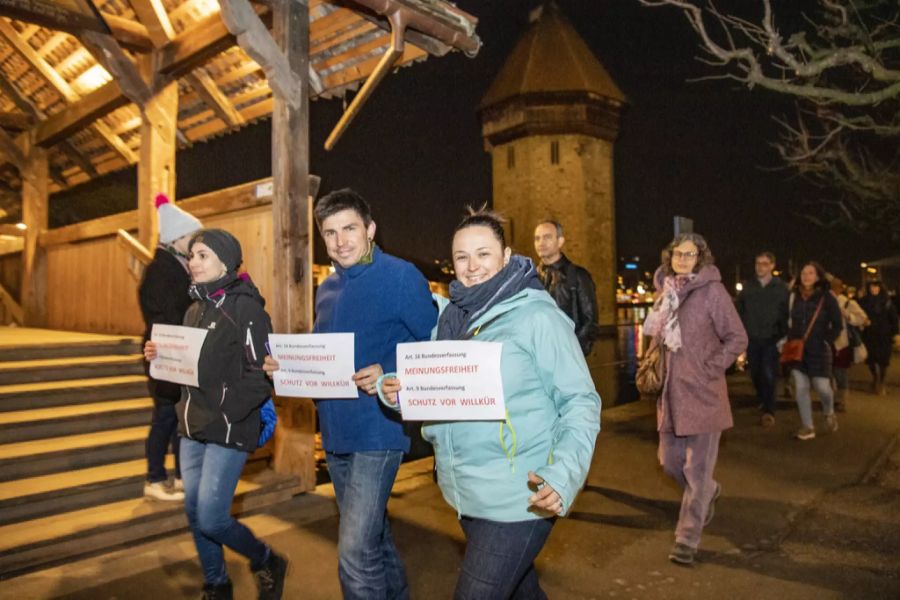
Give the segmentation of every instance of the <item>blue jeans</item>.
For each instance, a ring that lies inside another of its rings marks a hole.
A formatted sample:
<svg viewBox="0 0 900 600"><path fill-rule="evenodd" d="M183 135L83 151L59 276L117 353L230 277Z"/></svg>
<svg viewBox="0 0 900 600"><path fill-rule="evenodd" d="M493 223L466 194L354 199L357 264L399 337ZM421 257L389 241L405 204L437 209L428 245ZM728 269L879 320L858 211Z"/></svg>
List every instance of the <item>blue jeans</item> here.
<svg viewBox="0 0 900 600"><path fill-rule="evenodd" d="M170 446L175 457L175 477L180 479L180 463L179 442L180 438L177 431L177 417L175 404L165 401L154 400L154 406L151 419L151 424L146 443L146 455L148 468L147 479L151 483L167 481L167 474L165 466L165 457Z"/></svg>
<svg viewBox="0 0 900 600"><path fill-rule="evenodd" d="M774 340L750 339L747 350L747 356L750 373L759 400L765 413L774 415L776 409L775 386L776 379L779 369L779 353Z"/></svg>
<svg viewBox="0 0 900 600"><path fill-rule="evenodd" d="M249 559L253 570L261 568L268 557L269 548L254 536L250 530L232 517L230 511L235 490L248 455L244 452L210 443L202 443L184 437L180 442L181 461L185 498L185 508L189 524L197 549L206 584L217 585L228 581L223 549L224 545Z"/></svg>
<svg viewBox="0 0 900 600"><path fill-rule="evenodd" d="M400 450L356 452L344 454L326 453L329 474L333 483L340 516L338 545L339 567L338 572L344 598L362 600L405 599L410 596L404 567L392 537L387 516L387 503L403 454Z"/></svg>
<svg viewBox="0 0 900 600"><path fill-rule="evenodd" d="M460 575L454 594L454 600L503 600L510 599L525 600L548 598L540 586L533 562L543 547L555 522L555 518L539 519L516 522L500 522L462 516L460 521L467 543Z"/></svg>
<svg viewBox="0 0 900 600"><path fill-rule="evenodd" d="M830 377L811 377L798 369L793 369L792 374L795 390L795 395L801 420L804 427L811 429L815 428L813 422L810 389L810 382L818 394L825 415L833 414L833 392Z"/></svg>

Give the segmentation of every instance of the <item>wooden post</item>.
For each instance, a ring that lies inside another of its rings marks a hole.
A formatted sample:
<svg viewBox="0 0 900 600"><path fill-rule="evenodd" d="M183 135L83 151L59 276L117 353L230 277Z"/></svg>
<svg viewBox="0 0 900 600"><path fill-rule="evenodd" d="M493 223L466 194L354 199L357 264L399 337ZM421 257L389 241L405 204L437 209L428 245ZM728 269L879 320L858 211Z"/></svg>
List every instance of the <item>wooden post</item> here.
<svg viewBox="0 0 900 600"><path fill-rule="evenodd" d="M25 157L22 173L22 188L23 222L26 226L23 254L22 289L22 304L25 325L31 327L45 327L47 323L47 267L46 250L38 244L41 231L48 228L48 205L49 193L48 188L49 172L47 150L33 144L29 136L22 136L27 147L23 153Z"/></svg>
<svg viewBox="0 0 900 600"><path fill-rule="evenodd" d="M308 182L309 172L309 17L307 0L276 0L273 4L273 37L287 59L292 73L301 84L299 98L286 98L274 93L272 130L273 222L273 250L275 270L273 282L272 315L275 332L309 332L312 325L312 224ZM315 410L312 401L291 399L279 402L280 425L275 438L274 467L276 471L291 473L299 477L301 489L312 490L315 486L314 438L315 432Z"/></svg>
<svg viewBox="0 0 900 600"><path fill-rule="evenodd" d="M152 69L152 61L143 61L141 66L151 81L152 96L146 103L141 113L142 117L140 130L141 142L138 169L138 241L152 251L156 246L158 235L158 226L154 201L156 194L164 193L175 201L175 164L178 100L178 89L177 82L164 84L161 79Z"/></svg>

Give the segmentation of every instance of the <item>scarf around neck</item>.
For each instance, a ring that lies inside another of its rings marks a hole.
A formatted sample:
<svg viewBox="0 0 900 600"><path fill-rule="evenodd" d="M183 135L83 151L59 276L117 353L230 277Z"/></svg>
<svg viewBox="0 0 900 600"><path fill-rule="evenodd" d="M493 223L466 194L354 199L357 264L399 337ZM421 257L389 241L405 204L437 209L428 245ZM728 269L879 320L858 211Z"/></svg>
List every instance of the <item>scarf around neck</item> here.
<svg viewBox="0 0 900 600"><path fill-rule="evenodd" d="M544 290L531 259L520 255L513 255L508 264L489 280L467 288L458 279L450 283L450 302L440 316L437 333L437 340L464 340L472 324L494 306L526 289Z"/></svg>
<svg viewBox="0 0 900 600"><path fill-rule="evenodd" d="M644 335L661 338L667 349L676 353L682 346L682 340L680 326L678 322L677 312L680 302L679 292L690 282L696 279L696 273L685 276L665 276L662 293L644 323Z"/></svg>

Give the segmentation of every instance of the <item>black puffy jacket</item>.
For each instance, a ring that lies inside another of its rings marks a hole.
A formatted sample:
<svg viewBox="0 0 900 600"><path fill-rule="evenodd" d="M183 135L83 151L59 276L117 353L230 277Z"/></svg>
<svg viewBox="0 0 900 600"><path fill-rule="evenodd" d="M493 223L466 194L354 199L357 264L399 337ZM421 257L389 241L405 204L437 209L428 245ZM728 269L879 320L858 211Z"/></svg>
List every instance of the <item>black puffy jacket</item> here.
<svg viewBox="0 0 900 600"><path fill-rule="evenodd" d="M598 329L597 323L598 315L595 286L590 273L585 269L571 262L563 253L560 259L551 265L540 265L537 270L545 288L554 299L561 310L569 316L575 324L575 332L585 356L589 354Z"/></svg>
<svg viewBox="0 0 900 600"><path fill-rule="evenodd" d="M149 340L153 324L181 325L186 312L192 301L188 293L191 281L187 270L169 250L159 246L156 250L153 260L147 265L139 289L139 303L145 323L144 341ZM181 388L178 384L148 377L148 391L155 401L173 404L181 398ZM145 362L145 372L149 374L149 362Z"/></svg>
<svg viewBox="0 0 900 600"><path fill-rule="evenodd" d="M214 286L192 286L192 294L204 299L195 301L185 315L184 326L208 329L208 333L202 348L198 367L199 387L182 386L182 395L177 407L180 435L194 440L214 443L248 452L255 451L260 431L260 407L272 393L270 383L261 367L266 355L265 343L272 329L270 319L264 308L265 301L251 281L231 276Z"/></svg>

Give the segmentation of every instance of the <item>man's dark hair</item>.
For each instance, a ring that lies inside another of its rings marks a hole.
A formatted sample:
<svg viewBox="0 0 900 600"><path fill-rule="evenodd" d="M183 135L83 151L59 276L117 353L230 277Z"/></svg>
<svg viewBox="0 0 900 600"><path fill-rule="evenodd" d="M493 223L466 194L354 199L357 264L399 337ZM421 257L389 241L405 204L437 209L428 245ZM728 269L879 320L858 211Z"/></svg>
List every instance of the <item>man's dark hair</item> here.
<svg viewBox="0 0 900 600"><path fill-rule="evenodd" d="M506 248L505 235L503 227L504 219L500 214L487 210L485 205L480 209L476 210L470 207L467 208L468 213L454 230L454 234L463 229L474 226L484 226L489 228L492 232L494 236L500 243L503 248Z"/></svg>
<svg viewBox="0 0 900 600"><path fill-rule="evenodd" d="M762 251L758 253L757 252L756 258L763 257L764 257L770 260L773 264L773 265L776 264L776 258L774 254L772 252L768 251Z"/></svg>
<svg viewBox="0 0 900 600"><path fill-rule="evenodd" d="M372 221L372 213L371 208L367 201L357 192L349 188L345 188L339 190L333 191L319 199L315 206L314 215L318 226L320 227L325 219L339 212L350 209L355 211L362 219L367 228Z"/></svg>
<svg viewBox="0 0 900 600"><path fill-rule="evenodd" d="M560 222L550 219L539 221L537 225L538 226L545 224L549 224L555 227L557 235L557 237L563 237L563 228Z"/></svg>

